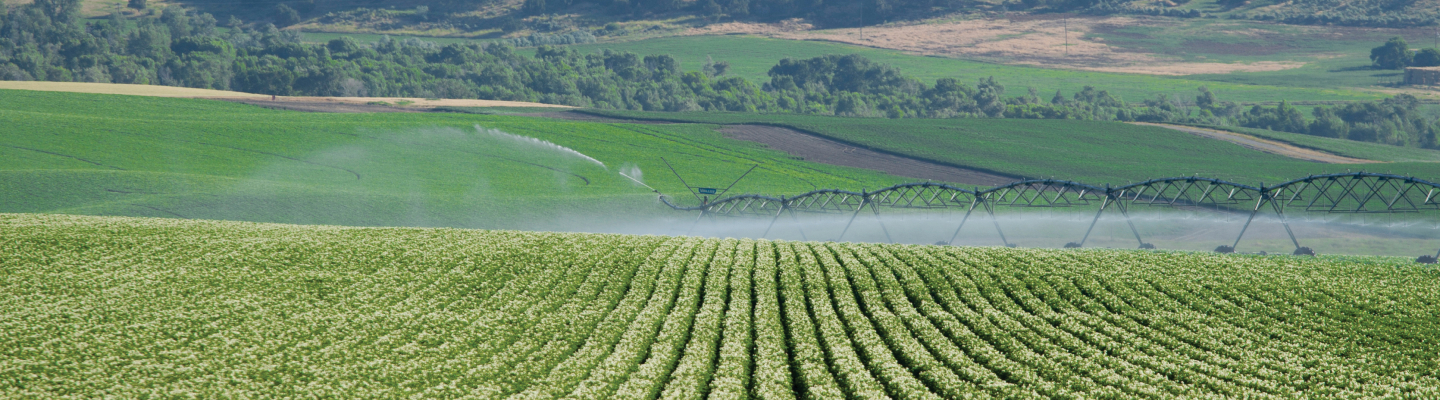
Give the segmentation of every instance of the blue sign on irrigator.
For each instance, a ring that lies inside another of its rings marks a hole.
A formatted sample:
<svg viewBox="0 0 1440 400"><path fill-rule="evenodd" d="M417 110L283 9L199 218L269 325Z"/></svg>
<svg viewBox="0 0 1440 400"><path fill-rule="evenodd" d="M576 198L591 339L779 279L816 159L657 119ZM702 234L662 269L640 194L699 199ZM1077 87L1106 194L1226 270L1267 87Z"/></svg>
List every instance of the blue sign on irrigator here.
<svg viewBox="0 0 1440 400"><path fill-rule="evenodd" d="M716 194L717 190L718 189L712 188L705 188L701 187L703 188L697 188L699 194Z"/></svg>

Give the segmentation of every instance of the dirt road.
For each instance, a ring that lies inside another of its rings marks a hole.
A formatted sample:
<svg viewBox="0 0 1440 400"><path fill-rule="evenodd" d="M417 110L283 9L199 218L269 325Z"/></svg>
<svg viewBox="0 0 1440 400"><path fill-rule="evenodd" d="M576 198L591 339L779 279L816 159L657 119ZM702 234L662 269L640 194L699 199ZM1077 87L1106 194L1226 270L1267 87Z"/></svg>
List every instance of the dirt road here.
<svg viewBox="0 0 1440 400"><path fill-rule="evenodd" d="M1161 127L1188 133L1203 137L1231 142L1252 149L1287 157L1316 162L1335 164L1351 164L1380 163L1378 161L1359 159L1336 155L1312 149L1300 147L1285 143L1232 132L1184 126L1152 123L1136 122L1132 124Z"/></svg>

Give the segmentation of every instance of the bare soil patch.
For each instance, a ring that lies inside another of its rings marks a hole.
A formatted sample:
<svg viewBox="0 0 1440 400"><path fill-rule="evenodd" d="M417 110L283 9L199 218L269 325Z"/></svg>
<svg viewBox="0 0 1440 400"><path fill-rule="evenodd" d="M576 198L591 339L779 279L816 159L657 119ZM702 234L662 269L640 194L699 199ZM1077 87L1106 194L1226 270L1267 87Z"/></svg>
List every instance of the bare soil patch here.
<svg viewBox="0 0 1440 400"><path fill-rule="evenodd" d="M1014 182L1015 178L976 170L940 164L876 151L853 146L786 128L760 125L729 125L719 131L729 138L760 143L808 161L827 164L876 170L898 176L962 184L991 186Z"/></svg>
<svg viewBox="0 0 1440 400"><path fill-rule="evenodd" d="M1273 154L1309 161L1334 164L1352 164L1379 163L1379 161L1352 158L1332 154L1309 148L1300 147L1285 143L1232 132L1184 126L1163 124L1137 122L1133 124L1167 128L1208 138L1222 140L1240 145L1249 148Z"/></svg>
<svg viewBox="0 0 1440 400"><path fill-rule="evenodd" d="M417 111L437 107L516 107L570 109L575 107L559 105L524 102L468 99L433 99L386 97L329 97L275 96L229 91L153 85L65 82L21 81L0 81L0 89L130 95L156 97L195 98L231 101L273 108L323 112L396 112Z"/></svg>
<svg viewBox="0 0 1440 400"><path fill-rule="evenodd" d="M262 95L230 91L154 85L68 82L26 81L0 81L0 89L87 93L129 95L156 97L203 98L223 97L251 98L270 97Z"/></svg>
<svg viewBox="0 0 1440 400"><path fill-rule="evenodd" d="M793 40L821 40L902 51L915 54L986 59L1004 63L1083 70L1161 75L1209 74L1284 70L1304 66L1302 62L1272 61L1245 63L1185 62L1176 57L1140 52L1108 45L1098 38L1086 38L1088 32L1120 26L1142 26L1164 23L1157 19L1141 17L1084 17L1060 18L990 19L875 27L857 28L826 30L803 29L803 24L724 23L695 28L685 33L693 35L748 34Z"/></svg>

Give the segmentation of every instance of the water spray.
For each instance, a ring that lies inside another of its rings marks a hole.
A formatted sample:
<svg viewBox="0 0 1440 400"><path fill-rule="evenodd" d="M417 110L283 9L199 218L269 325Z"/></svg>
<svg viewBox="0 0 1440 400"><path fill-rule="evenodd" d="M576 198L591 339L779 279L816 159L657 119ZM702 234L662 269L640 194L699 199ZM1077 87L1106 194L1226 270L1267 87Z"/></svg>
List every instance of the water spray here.
<svg viewBox="0 0 1440 400"><path fill-rule="evenodd" d="M475 124L475 129L479 132L490 136L496 138L507 140L521 144L549 149L564 154L581 158L602 167L608 171L608 167L602 162L596 159L577 151L567 147L555 144L545 140L529 137L507 133L497 129L488 129Z"/></svg>
<svg viewBox="0 0 1440 400"><path fill-rule="evenodd" d="M652 190L652 192L659 194L660 192L656 189L635 178L630 176L623 172L619 172L619 175L623 176L629 179L634 182Z"/></svg>

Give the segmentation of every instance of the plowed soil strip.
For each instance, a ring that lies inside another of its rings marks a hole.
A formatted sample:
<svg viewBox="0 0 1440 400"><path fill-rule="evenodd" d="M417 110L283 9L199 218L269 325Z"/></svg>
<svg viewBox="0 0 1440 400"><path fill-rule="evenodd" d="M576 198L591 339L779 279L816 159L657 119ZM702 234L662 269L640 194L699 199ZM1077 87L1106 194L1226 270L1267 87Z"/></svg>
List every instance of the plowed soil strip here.
<svg viewBox="0 0 1440 400"><path fill-rule="evenodd" d="M1192 134L1203 137L1221 140L1237 144L1247 148L1292 158L1315 162L1337 164L1347 164L1380 163L1377 161L1352 158L1321 152L1317 150L1300 147L1276 141L1272 141L1238 133L1209 129L1163 124L1136 122L1132 124L1153 126L1171 129Z"/></svg>
<svg viewBox="0 0 1440 400"><path fill-rule="evenodd" d="M758 125L729 125L720 130L726 137L765 144L772 148L809 161L833 165L870 169L905 177L962 184L990 186L1014 182L1016 178L963 168L934 163L860 148L786 128Z"/></svg>

